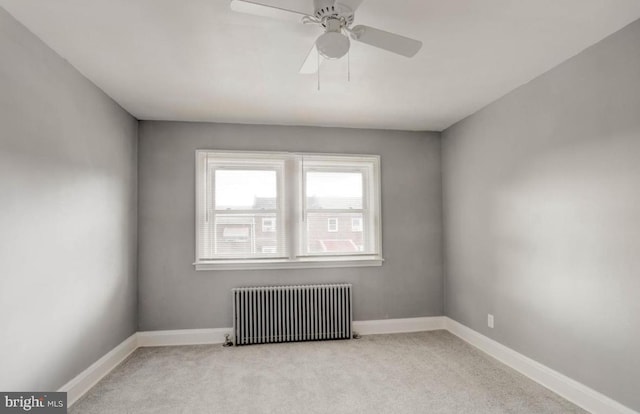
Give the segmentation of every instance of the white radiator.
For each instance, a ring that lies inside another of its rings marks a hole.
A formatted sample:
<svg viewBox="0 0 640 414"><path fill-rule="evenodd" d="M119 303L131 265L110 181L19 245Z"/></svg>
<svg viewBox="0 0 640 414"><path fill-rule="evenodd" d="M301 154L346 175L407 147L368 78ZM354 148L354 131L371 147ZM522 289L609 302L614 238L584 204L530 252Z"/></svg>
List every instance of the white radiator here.
<svg viewBox="0 0 640 414"><path fill-rule="evenodd" d="M322 285L264 287L248 287L232 289L233 295L233 310L234 344L239 345L316 340L341 339L350 339L352 335L352 284L328 284Z"/></svg>

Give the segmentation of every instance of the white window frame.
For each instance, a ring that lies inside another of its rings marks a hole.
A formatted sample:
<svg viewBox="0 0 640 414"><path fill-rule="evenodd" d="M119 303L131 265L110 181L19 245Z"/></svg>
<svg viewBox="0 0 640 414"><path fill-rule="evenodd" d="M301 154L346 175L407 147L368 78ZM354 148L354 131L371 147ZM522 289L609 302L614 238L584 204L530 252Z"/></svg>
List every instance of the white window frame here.
<svg viewBox="0 0 640 414"><path fill-rule="evenodd" d="M338 232L339 230L339 219L337 218L328 218L327 221L327 231L330 232Z"/></svg>
<svg viewBox="0 0 640 414"><path fill-rule="evenodd" d="M196 150L196 224L195 229L196 247L195 268L200 271L211 270L273 269L381 266L384 260L382 255L381 190L380 157L376 155L264 152ZM231 157L240 160L262 158L266 160L284 160L284 168L279 180L278 196L281 201L276 218L276 226L282 226L285 239L286 251L282 256L241 259L213 259L203 256L204 246L203 221L210 212L207 191L210 179L207 175L210 160L218 157ZM316 255L305 254L304 241L306 237L307 223L305 223L304 174L308 167L305 163L350 168L354 165L366 165L368 170L363 198L368 214L364 226L368 225L371 233L370 242L365 252Z"/></svg>
<svg viewBox="0 0 640 414"><path fill-rule="evenodd" d="M231 260L250 261L262 259L286 258L286 255L264 254L257 249L255 235L257 226L261 224L259 221L247 218L247 223L250 229L251 252L247 252L246 257L225 258L223 253L218 255L218 240L215 236L218 230L218 225L229 219L223 217L228 214L273 214L276 219L276 233L286 239L286 234L281 227L286 215L286 206L284 188L285 163L281 160L272 158L262 154L247 154L212 152L207 151L198 155L199 168L196 182L200 191L196 191L196 237L196 261L225 262ZM215 199L215 176L217 171L232 171L234 170L242 170L272 171L276 173L277 198L273 208L266 209L262 208L230 209L217 209ZM282 244L286 246L288 240L283 240ZM210 192L205 191L208 187Z"/></svg>

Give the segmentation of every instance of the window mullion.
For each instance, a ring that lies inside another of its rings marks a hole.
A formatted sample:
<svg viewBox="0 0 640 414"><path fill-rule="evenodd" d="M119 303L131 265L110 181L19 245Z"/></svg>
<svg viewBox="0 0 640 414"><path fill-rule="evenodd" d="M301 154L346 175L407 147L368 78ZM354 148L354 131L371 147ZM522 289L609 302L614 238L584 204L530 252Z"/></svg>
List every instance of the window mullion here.
<svg viewBox="0 0 640 414"><path fill-rule="evenodd" d="M285 174L284 178L286 211L286 223L285 231L287 239L287 244L288 256L290 260L294 260L299 254L300 232L300 216L301 210L299 201L302 196L300 174L300 166L296 156L290 156L285 163Z"/></svg>

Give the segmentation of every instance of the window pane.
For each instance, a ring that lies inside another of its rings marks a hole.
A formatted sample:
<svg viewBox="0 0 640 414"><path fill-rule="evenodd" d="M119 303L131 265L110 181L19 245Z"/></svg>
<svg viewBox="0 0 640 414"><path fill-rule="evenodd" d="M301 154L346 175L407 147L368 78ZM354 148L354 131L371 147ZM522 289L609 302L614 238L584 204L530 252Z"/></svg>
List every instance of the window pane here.
<svg viewBox="0 0 640 414"><path fill-rule="evenodd" d="M284 238L281 230L277 228L275 214L258 213L254 214L235 214L217 213L215 217L215 229L213 233L212 248L214 257L235 258L267 257L280 256L284 255ZM262 223L273 223L272 230L264 227Z"/></svg>
<svg viewBox="0 0 640 414"><path fill-rule="evenodd" d="M277 175L275 170L231 170L217 169L215 172L215 210L236 210L241 209L245 210L254 209L276 209L277 185Z"/></svg>
<svg viewBox="0 0 640 414"><path fill-rule="evenodd" d="M362 231L354 231L352 228L352 220L363 220L363 213L309 213L306 220L307 228L307 254L344 254L366 252L368 243L365 238L366 233Z"/></svg>
<svg viewBox="0 0 640 414"><path fill-rule="evenodd" d="M356 172L324 172L310 171L306 173L306 183L307 209L363 209L363 178L362 173Z"/></svg>

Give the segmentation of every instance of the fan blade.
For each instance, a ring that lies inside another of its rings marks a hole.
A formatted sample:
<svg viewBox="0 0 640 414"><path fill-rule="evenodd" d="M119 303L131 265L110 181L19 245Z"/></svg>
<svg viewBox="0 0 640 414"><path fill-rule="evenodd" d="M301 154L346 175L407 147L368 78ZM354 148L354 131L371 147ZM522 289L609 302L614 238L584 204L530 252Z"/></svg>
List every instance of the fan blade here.
<svg viewBox="0 0 640 414"><path fill-rule="evenodd" d="M347 7L352 11L355 12L364 0L337 0L336 3Z"/></svg>
<svg viewBox="0 0 640 414"><path fill-rule="evenodd" d="M284 9L279 7L266 4L259 2L244 0L232 0L230 6L233 11L260 16L268 17L300 23L304 17L308 14L302 11Z"/></svg>
<svg viewBox="0 0 640 414"><path fill-rule="evenodd" d="M419 51L422 46L422 42L417 40L406 37L367 26L359 25L351 28L351 35L352 39L370 45L398 54L408 57L413 57Z"/></svg>
<svg viewBox="0 0 640 414"><path fill-rule="evenodd" d="M318 67L325 59L319 54L315 45L315 43L309 52L301 68L300 69L299 73L304 74L312 74L317 72Z"/></svg>

